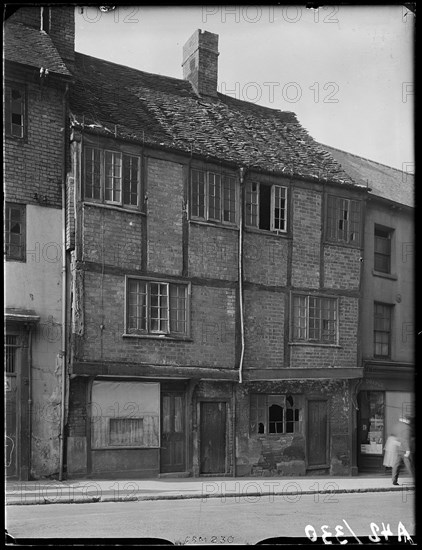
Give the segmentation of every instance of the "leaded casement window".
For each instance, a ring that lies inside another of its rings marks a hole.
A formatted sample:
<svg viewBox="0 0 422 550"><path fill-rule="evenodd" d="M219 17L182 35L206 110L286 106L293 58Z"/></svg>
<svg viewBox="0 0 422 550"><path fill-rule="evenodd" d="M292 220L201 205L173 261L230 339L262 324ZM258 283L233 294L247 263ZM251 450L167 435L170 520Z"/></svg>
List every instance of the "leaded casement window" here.
<svg viewBox="0 0 422 550"><path fill-rule="evenodd" d="M250 434L276 434L299 433L302 431L302 419L303 411L302 396L288 394L284 395L250 394Z"/></svg>
<svg viewBox="0 0 422 550"><path fill-rule="evenodd" d="M351 245L360 246L361 236L361 202L331 195L328 195L327 200L326 235L327 240L335 242L351 244Z"/></svg>
<svg viewBox="0 0 422 550"><path fill-rule="evenodd" d="M380 272L389 274L391 271L391 243L393 232L393 230L376 226L375 225L374 232L374 270Z"/></svg>
<svg viewBox="0 0 422 550"><path fill-rule="evenodd" d="M25 88L16 84L6 84L5 89L5 95L4 99L5 103L5 132L6 136L17 138L24 138L26 133L25 120Z"/></svg>
<svg viewBox="0 0 422 550"><path fill-rule="evenodd" d="M254 228L283 233L287 231L287 188L279 185L268 185L256 182L249 181L246 185L245 216L245 225Z"/></svg>
<svg viewBox="0 0 422 550"><path fill-rule="evenodd" d="M392 314L393 307L392 305L375 302L374 305L374 357L380 357L389 358L391 354L391 336Z"/></svg>
<svg viewBox="0 0 422 550"><path fill-rule="evenodd" d="M337 344L338 335L338 298L306 295L305 295L293 295L292 320L292 341L313 342L328 344Z"/></svg>
<svg viewBox="0 0 422 550"><path fill-rule="evenodd" d="M10 203L5 203L5 230L4 251L6 259L9 260L26 261L26 238L25 205Z"/></svg>
<svg viewBox="0 0 422 550"><path fill-rule="evenodd" d="M232 176L215 172L192 169L191 174L190 213L192 219L196 219L204 221L219 222L223 224L236 225L237 205L238 204L236 179Z"/></svg>
<svg viewBox="0 0 422 550"><path fill-rule="evenodd" d="M127 277L126 304L126 335L165 335L179 337L188 336L189 332L188 316L189 310L189 285L185 283L161 282Z"/></svg>
<svg viewBox="0 0 422 550"><path fill-rule="evenodd" d="M83 175L84 187L84 199L97 201L132 208L139 208L141 204L141 166L140 157L135 155L92 147L87 145L84 149Z"/></svg>

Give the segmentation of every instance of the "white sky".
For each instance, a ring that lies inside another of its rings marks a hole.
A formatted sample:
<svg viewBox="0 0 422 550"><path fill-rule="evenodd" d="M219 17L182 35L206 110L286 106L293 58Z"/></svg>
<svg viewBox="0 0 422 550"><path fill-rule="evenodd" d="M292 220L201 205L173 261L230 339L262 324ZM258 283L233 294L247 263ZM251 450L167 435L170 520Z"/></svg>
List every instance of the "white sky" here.
<svg viewBox="0 0 422 550"><path fill-rule="evenodd" d="M182 47L197 28L219 34L219 73L218 84L220 92L276 109L295 112L300 122L317 141L407 171L414 161L413 126L414 107L413 78L414 15L402 6L326 6L316 11L297 6L261 6L199 6L179 7L117 6L114 12L102 13L97 7L76 8L76 51L153 73L182 79Z"/></svg>

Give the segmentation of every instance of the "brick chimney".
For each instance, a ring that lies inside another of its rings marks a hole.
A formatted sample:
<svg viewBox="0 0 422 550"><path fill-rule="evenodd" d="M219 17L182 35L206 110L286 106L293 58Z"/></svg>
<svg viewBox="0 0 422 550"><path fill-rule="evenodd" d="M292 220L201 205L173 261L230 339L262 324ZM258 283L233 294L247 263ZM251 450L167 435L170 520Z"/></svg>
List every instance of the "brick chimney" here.
<svg viewBox="0 0 422 550"><path fill-rule="evenodd" d="M217 97L218 71L218 35L198 29L194 33L186 43L183 48L183 78L191 83L195 91L201 96L208 96Z"/></svg>
<svg viewBox="0 0 422 550"><path fill-rule="evenodd" d="M50 6L26 7L28 6L19 7L9 18L10 22L17 22L27 26L42 30L49 35L63 61L71 71L74 65L75 45L75 5L57 6L52 5Z"/></svg>

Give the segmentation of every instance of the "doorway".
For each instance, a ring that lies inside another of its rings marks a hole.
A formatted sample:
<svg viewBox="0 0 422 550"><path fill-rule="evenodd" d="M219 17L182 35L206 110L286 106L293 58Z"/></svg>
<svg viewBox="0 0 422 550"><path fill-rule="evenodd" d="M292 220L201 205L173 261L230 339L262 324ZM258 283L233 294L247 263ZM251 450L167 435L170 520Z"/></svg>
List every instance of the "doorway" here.
<svg viewBox="0 0 422 550"><path fill-rule="evenodd" d="M200 407L200 474L224 474L226 470L226 402L201 402Z"/></svg>
<svg viewBox="0 0 422 550"><path fill-rule="evenodd" d="M318 400L308 400L307 444L307 451L308 467L327 467L327 458L329 446L328 435L328 406L326 400Z"/></svg>
<svg viewBox="0 0 422 550"><path fill-rule="evenodd" d="M185 401L184 392L176 391L162 391L161 396L161 436L160 469L162 473L180 472L185 471L186 467L185 452L186 441L185 418Z"/></svg>

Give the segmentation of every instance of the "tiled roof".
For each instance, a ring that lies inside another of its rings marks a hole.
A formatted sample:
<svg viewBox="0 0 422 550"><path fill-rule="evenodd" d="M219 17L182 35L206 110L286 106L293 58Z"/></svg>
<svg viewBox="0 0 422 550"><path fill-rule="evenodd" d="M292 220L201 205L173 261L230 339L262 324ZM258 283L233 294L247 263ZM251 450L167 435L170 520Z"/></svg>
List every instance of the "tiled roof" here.
<svg viewBox="0 0 422 550"><path fill-rule="evenodd" d="M47 69L51 73L69 76L72 76L60 56L49 35L43 31L24 25L21 23L7 21L4 26L4 56L5 60L35 67L39 70L42 67Z"/></svg>
<svg viewBox="0 0 422 550"><path fill-rule="evenodd" d="M75 83L70 94L70 101L73 123L77 127L83 125L92 132L138 141L148 145L159 145L181 151L264 170L280 172L308 178L318 178L339 183L356 184L321 145L317 143L299 123L294 113L271 109L220 94L215 98L197 96L188 81L148 73L85 55L75 53Z"/></svg>
<svg viewBox="0 0 422 550"><path fill-rule="evenodd" d="M332 147L326 145L322 145L340 164L353 180L362 185L367 185L370 189L370 194L374 195L408 206L414 206L414 175L379 163Z"/></svg>

